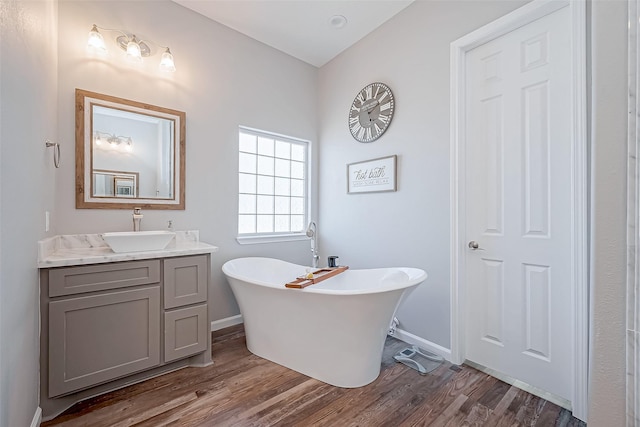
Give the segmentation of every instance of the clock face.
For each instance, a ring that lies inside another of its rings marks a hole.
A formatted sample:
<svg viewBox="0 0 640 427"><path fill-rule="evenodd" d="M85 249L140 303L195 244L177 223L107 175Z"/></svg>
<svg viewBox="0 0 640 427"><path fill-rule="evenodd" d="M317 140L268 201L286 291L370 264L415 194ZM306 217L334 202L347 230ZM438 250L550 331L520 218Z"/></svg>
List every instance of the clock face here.
<svg viewBox="0 0 640 427"><path fill-rule="evenodd" d="M372 142L379 138L386 130L391 122L394 110L394 100L393 95L389 87L382 83L371 83L361 90L352 103L349 114L349 128L352 135L357 141L364 142Z"/></svg>

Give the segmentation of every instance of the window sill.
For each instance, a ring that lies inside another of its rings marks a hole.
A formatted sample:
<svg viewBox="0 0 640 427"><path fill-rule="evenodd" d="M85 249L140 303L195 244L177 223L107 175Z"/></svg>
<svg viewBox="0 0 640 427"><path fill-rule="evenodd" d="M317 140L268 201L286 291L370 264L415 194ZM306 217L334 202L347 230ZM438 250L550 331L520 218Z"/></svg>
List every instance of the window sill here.
<svg viewBox="0 0 640 427"><path fill-rule="evenodd" d="M242 245L255 244L274 243L294 241L300 241L310 239L304 234L300 233L298 234L291 234L269 235L245 235L236 237L237 242Z"/></svg>

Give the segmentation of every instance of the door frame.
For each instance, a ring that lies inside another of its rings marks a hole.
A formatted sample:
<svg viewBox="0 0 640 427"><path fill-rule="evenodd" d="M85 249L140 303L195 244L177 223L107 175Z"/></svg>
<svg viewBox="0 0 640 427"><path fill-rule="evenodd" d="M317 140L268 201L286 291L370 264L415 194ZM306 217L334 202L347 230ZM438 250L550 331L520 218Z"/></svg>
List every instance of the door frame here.
<svg viewBox="0 0 640 427"><path fill-rule="evenodd" d="M573 382L571 399L573 415L583 421L587 421L588 399L589 309L588 167L586 61L586 0L534 0L524 6L474 31L451 43L450 50L450 204L451 220L450 265L451 285L451 361L461 365L465 360L466 286L465 279L467 248L463 239L466 235L465 222L467 211L464 201L466 196L465 179L465 157L466 143L464 130L466 126L464 113L466 96L465 79L467 65L466 56L470 50L565 7L570 7L571 22L572 78L572 113L571 216L571 265L572 287L571 292L573 316Z"/></svg>

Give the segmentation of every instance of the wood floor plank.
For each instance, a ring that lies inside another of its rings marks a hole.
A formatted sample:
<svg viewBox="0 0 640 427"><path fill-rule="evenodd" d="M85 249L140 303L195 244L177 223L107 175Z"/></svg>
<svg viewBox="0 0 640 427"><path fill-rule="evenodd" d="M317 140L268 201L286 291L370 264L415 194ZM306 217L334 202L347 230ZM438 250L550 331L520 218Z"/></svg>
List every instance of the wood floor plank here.
<svg viewBox="0 0 640 427"><path fill-rule="evenodd" d="M484 426L585 427L584 423L572 417L570 412L540 398L529 394L465 365L457 367L446 362L426 375L420 375L414 370L393 360L393 355L409 345L394 338L388 338L383 353L380 376L368 386L352 389L334 387L256 356L247 350L242 324L212 333L211 340L214 365L203 368L186 368L81 402L53 420L43 423L41 427L112 426L160 427L165 426L194 427L254 427L290 426L335 427Z"/></svg>
<svg viewBox="0 0 640 427"><path fill-rule="evenodd" d="M535 425L538 418L542 411L546 401L536 396L528 395L524 403L520 408L517 414L516 419L524 425Z"/></svg>
<svg viewBox="0 0 640 427"><path fill-rule="evenodd" d="M394 411L390 411L380 414L378 425L382 426L399 425L407 424L407 418L418 412L426 413L424 402L430 396L444 384L450 380L454 373L454 371L450 369L444 364L436 370L428 374L420 381L415 384L415 389L401 397L397 399L398 406Z"/></svg>
<svg viewBox="0 0 640 427"><path fill-rule="evenodd" d="M274 426L299 426L312 425L309 420L313 415L318 413L324 409L333 405L335 401L348 392L348 389L347 389L326 385L329 390L325 393L323 395L321 390L319 395L302 410L297 410L288 414L285 418L274 424Z"/></svg>
<svg viewBox="0 0 640 427"><path fill-rule="evenodd" d="M450 421L454 418L461 406L467 401L468 397L463 394L459 394L438 416L434 421L427 424L425 424L422 422L418 425L428 425L434 427L440 427L448 425Z"/></svg>
<svg viewBox="0 0 640 427"><path fill-rule="evenodd" d="M446 383L441 386L424 401L423 405L430 409L427 411L417 411L404 421L409 425L428 426L435 422L454 402L461 404L456 408L456 412L468 399L467 393L473 391L479 382L485 379L486 375L477 375L478 371L473 370L465 367L459 371ZM438 421L446 423L450 417ZM464 396L463 400L460 396Z"/></svg>
<svg viewBox="0 0 640 427"><path fill-rule="evenodd" d="M503 415L506 412L513 401L519 390L516 386L511 386L497 405L494 409L493 414L498 417Z"/></svg>
<svg viewBox="0 0 640 427"><path fill-rule="evenodd" d="M495 379L491 388L490 388L483 394L478 398L478 403L482 404L483 406L492 410L496 408L511 387L510 385L499 380Z"/></svg>
<svg viewBox="0 0 640 427"><path fill-rule="evenodd" d="M455 424L457 426L462 426L477 427L486 425L491 415L491 409L480 403L476 403L466 417L463 422Z"/></svg>

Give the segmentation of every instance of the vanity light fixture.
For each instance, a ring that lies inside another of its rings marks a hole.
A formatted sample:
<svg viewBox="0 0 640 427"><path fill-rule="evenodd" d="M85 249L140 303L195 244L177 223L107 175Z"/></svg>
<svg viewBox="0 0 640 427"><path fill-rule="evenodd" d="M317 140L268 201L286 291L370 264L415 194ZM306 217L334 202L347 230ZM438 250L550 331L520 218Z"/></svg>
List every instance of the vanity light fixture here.
<svg viewBox="0 0 640 427"><path fill-rule="evenodd" d="M159 67L161 71L170 72L175 72L175 66L174 59L169 47L160 45L150 40L139 40L135 35L124 30L103 28L93 24L89 33L88 44L88 48L102 54L106 53L107 49L102 35L99 30L121 33L116 39L117 45L126 52L128 59L134 62L143 62L143 57L147 57L152 55L151 49L148 44L152 44L164 50L161 56Z"/></svg>
<svg viewBox="0 0 640 427"><path fill-rule="evenodd" d="M131 137L127 136L118 136L104 132L96 131L94 133L94 141L95 145L99 146L104 143L109 145L106 145L111 148L122 148L126 151L132 151L133 147L133 142Z"/></svg>

